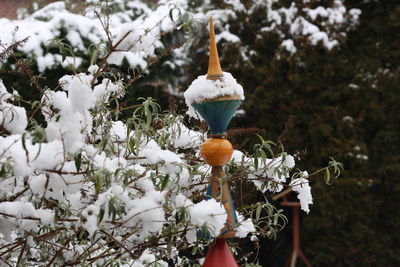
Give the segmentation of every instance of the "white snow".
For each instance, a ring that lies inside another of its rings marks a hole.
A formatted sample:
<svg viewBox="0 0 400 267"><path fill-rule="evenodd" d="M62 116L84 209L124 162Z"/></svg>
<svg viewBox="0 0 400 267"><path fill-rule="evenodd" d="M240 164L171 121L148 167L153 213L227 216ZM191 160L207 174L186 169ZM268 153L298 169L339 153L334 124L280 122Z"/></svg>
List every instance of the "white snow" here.
<svg viewBox="0 0 400 267"><path fill-rule="evenodd" d="M226 96L235 96L239 99L244 100L244 95L243 88L229 72L223 72L223 76L221 80L208 80L206 75L202 75L196 78L191 84L188 89L184 92L185 101L188 107L188 114L193 117L197 119L197 114L191 104L201 102L205 100L212 99L217 97Z"/></svg>
<svg viewBox="0 0 400 267"><path fill-rule="evenodd" d="M133 261L133 263L128 266L135 267L146 267L152 265L158 266L161 267L168 267L168 263L162 260L157 260L155 256L151 251L150 249L146 249L142 254L139 259Z"/></svg>
<svg viewBox="0 0 400 267"><path fill-rule="evenodd" d="M215 36L217 44L222 39L229 42L234 43L240 42L240 38L238 36L231 33L227 31L224 31L220 33Z"/></svg>
<svg viewBox="0 0 400 267"><path fill-rule="evenodd" d="M293 1L288 8L284 6L280 7L274 0L260 0L254 2L251 11L258 9L264 9L267 19L267 23L260 25L260 32L274 32L278 34L282 40L281 46L293 54L297 52L299 47L293 45L295 41L299 39L303 41L299 45L305 45L304 40L308 40L307 44L314 46L321 44L329 50L339 45L339 39L349 31L357 25L361 11L358 9L353 9L347 10L344 5L344 1L338 0L334 0L329 2L327 7L322 5L312 9L304 6L301 1L297 3ZM277 55L279 58L279 51Z"/></svg>
<svg viewBox="0 0 400 267"><path fill-rule="evenodd" d="M169 145L170 145L176 148L180 148L184 149L201 147L200 146L203 141L204 137L202 133L192 130L185 126L183 122L183 116L178 116L173 118L174 122L158 131L160 135L164 136L168 136L170 141Z"/></svg>
<svg viewBox="0 0 400 267"><path fill-rule="evenodd" d="M214 199L210 199L208 200L204 200L196 204L189 208L190 220L193 225L200 227L206 224L211 231L212 236L218 236L220 233L226 222L227 216L225 209L222 204L218 202Z"/></svg>
<svg viewBox="0 0 400 267"><path fill-rule="evenodd" d="M8 93L1 79L0 80L0 126L4 127L7 131L13 134L23 133L27 125L27 117L25 109L21 107L16 106L7 102L14 100L14 96L12 94Z"/></svg>
<svg viewBox="0 0 400 267"><path fill-rule="evenodd" d="M308 173L306 171L302 173L301 178L299 178L293 179L289 185L292 189L293 191L298 193L297 197L300 201L301 209L306 212L309 213L310 209L309 210L309 205L313 204L313 201L311 193L311 188L309 184L309 182L307 178L308 177Z"/></svg>
<svg viewBox="0 0 400 267"><path fill-rule="evenodd" d="M145 238L162 230L164 223L164 211L162 206L164 198L164 194L160 192L154 191L149 191L146 196L132 200L130 202L128 208L127 214L122 219L125 223L124 225L127 227L134 227L141 226L141 238Z"/></svg>
<svg viewBox="0 0 400 267"><path fill-rule="evenodd" d="M281 43L281 45L282 47L286 49L286 50L292 54L296 53L297 51L297 49L294 44L293 40L289 39L285 40Z"/></svg>
<svg viewBox="0 0 400 267"><path fill-rule="evenodd" d="M105 237L100 229L110 233L130 249L161 235L173 226L182 232L182 241L192 245L196 240L196 230L206 225L216 237L225 225L227 215L224 207L214 199L194 203L193 195L198 196L200 191L206 189L210 168L199 161L198 148L204 139L205 135L187 127L179 115L173 118L158 114L157 119L164 119L169 122L162 128L150 134L142 129L131 129L106 108L112 97L121 98L124 94L122 82L104 78L94 79L94 75L100 70L97 64L88 67L88 72L65 76L60 79L60 91L46 89L40 102L46 123L42 130L47 134L40 142L34 141L34 133L29 126L25 109L18 106L18 87L10 94L0 80L0 124L3 130L0 137L0 168L5 170L0 180L0 212L7 215L0 216L0 247L24 239L47 227L61 229L72 236L82 226L91 237L103 235L97 246L105 246L91 256L98 255L106 249ZM305 38L310 45L322 45L330 50L339 44L335 29L347 28L357 22L359 10L345 10L342 1L335 1L332 7L305 9L292 2L289 7L280 7L276 1L255 1L249 10L238 0L229 0L230 9L205 11L207 0L194 12L193 17L203 22L214 16L218 40L242 42L227 24L228 20L237 17L237 12L252 12L257 8L263 8L268 14L260 25L260 37L272 30L279 34L282 48L295 55L301 48L302 42L295 42L299 38ZM7 43L31 36L27 44L20 49L36 62L41 72L61 65L78 67L88 60L68 56L64 62L60 55L47 52L43 47L49 40L60 35L61 30L67 30L66 38L73 47L74 53L87 53L86 40L99 44L108 40L93 12L89 10L85 16L70 13L63 2L56 2L20 20L0 19L0 29L11 29L0 32L0 40ZM111 14L110 23L113 45L127 32L129 37L118 45L119 50L108 61L119 64L125 59L134 66L145 67L155 48L165 48L159 36L177 26L169 19L170 1L162 0L160 6L151 8L139 1L130 1L126 6L135 9ZM260 191L280 192L288 181L296 160L284 152L275 158L255 159L235 149L230 165L246 169L244 178L252 181ZM222 80L207 80L205 75L198 77L184 94L190 113L194 115L191 104L223 96L235 96L244 100L243 89L229 73L225 72ZM154 249L145 249L138 259L126 259L126 254L120 257L130 266L144 266L155 263L167 266L159 257L167 250L162 245ZM311 191L306 172L289 184L298 195L303 210L307 212L312 201ZM239 223L236 233L239 238L255 232L253 222L238 213ZM176 60L170 60L168 64L172 69L186 64L187 49L192 49L190 45L173 53ZM91 244L72 245L64 255L66 259L74 259L86 251ZM175 216L182 208L189 212L189 222L176 222ZM54 247L49 244L49 255L53 255L58 248L56 234ZM240 53L243 58L255 52L244 47ZM175 1L178 7L188 8L188 1ZM368 160L368 156L359 152L354 156L361 160ZM15 37L11 34L15 25L21 26ZM38 257L46 257L33 248L30 252ZM116 5L125 7L123 1L113 1ZM28 244L35 244L36 240L28 237ZM130 141L137 141L133 150L130 146ZM125 240L128 232L134 234ZM131 119L140 120L136 114ZM56 206L62 212L55 212ZM345 122L352 118L344 117ZM100 5L101 1L92 0ZM177 250L173 245L171 251Z"/></svg>
<svg viewBox="0 0 400 267"><path fill-rule="evenodd" d="M63 63L61 55L48 52L42 48L55 38L64 38L71 44L74 54L80 53L87 53L88 48L83 39L95 44L99 44L108 40L100 21L95 14L93 7L89 7L84 16L70 12L62 0L48 5L21 20L0 19L0 28L5 30L0 32L0 40L6 44L10 44L15 40L21 40L29 36L27 43L18 49L35 58L40 72L60 66L72 65L76 68L81 66L82 60L76 57L74 62L69 56ZM110 27L109 31L112 35L113 44L117 44L125 34L130 33L117 47L119 51L114 53L109 57L108 62L118 65L122 64L124 57L133 66L139 66L143 69L147 64L145 58L154 54L154 49L164 46L159 40L161 33L171 30L175 25L169 18L170 5L168 1L153 9L138 1L132 1L128 5L143 14L139 16L129 15L129 12L118 12L110 14ZM188 4L181 2L176 6L185 8ZM20 28L14 36L13 32L16 27ZM115 3L117 4L124 8L124 3ZM62 31L66 32L66 36L62 36Z"/></svg>
<svg viewBox="0 0 400 267"><path fill-rule="evenodd" d="M124 52L141 53L145 57L154 53L156 37L152 31L146 32L146 29L141 26L138 22L124 24L119 30L119 33L115 39L114 45L119 52L112 53L108 60L109 63L118 64L123 60L121 58L125 55Z"/></svg>
<svg viewBox="0 0 400 267"><path fill-rule="evenodd" d="M49 224L53 223L54 217L53 211L45 209L35 209L32 203L28 203L19 201L15 201L11 202L0 202L0 213L10 215L10 217L2 216L0 219L0 231L5 238L10 239L12 233L11 228L18 227L26 231L36 230L39 223L44 224Z"/></svg>
<svg viewBox="0 0 400 267"><path fill-rule="evenodd" d="M239 224L239 225L235 230L235 236L239 237L240 238L245 238L249 233L253 233L256 232L255 226L250 218L244 219L244 218L241 214L237 213L236 214L238 218Z"/></svg>

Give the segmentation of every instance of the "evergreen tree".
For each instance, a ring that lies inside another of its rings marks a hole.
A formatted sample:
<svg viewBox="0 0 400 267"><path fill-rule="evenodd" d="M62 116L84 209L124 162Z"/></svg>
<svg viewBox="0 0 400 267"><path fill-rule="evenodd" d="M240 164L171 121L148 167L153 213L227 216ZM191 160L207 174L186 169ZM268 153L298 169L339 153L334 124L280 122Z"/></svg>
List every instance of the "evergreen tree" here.
<svg viewBox="0 0 400 267"><path fill-rule="evenodd" d="M276 32L261 32L260 27L265 19L265 9L253 9L251 15L247 12L237 13L238 17L229 19L229 29L240 38L240 43L234 44L221 40L222 65L238 77L246 90L245 115L237 126L257 127L265 130L269 139L281 141L285 148L301 157L300 164L308 169L315 169L331 155L345 164L345 173L339 182L333 181L335 186L327 188L321 186L321 181L314 180L315 192L318 200L311 214L302 220L302 238L303 250L314 266L387 266L399 261L399 219L397 209L399 198L397 182L399 176L400 166L398 153L399 147L399 90L399 32L400 4L396 1L347 1L345 7L361 9L360 24L340 40L341 46L328 49L321 43L315 47L305 39L298 39L294 41L298 49L296 53L281 52L281 36ZM273 257L267 257L268 266L282 266L276 259L277 253L284 258L291 244L288 235L284 244L280 239L267 251L273 251ZM242 56L242 47L254 52L246 58ZM216 7L224 8L223 3L214 1Z"/></svg>

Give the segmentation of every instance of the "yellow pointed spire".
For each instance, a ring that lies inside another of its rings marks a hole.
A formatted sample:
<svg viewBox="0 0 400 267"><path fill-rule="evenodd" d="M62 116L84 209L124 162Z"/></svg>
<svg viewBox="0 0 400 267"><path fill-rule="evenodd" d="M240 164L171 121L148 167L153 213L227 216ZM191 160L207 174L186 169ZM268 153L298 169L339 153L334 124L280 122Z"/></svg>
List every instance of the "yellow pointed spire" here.
<svg viewBox="0 0 400 267"><path fill-rule="evenodd" d="M213 19L214 18L210 17L210 38L209 59L209 63L208 68L207 79L211 80L215 80L220 79L223 77L223 73L220 64L217 47L216 45L214 28Z"/></svg>

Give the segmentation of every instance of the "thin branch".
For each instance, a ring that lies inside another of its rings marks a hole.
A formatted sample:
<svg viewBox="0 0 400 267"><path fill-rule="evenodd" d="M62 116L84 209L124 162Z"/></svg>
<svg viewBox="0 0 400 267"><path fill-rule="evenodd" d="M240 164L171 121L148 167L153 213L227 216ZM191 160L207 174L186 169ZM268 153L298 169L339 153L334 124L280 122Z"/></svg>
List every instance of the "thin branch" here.
<svg viewBox="0 0 400 267"><path fill-rule="evenodd" d="M0 211L0 215L7 217L18 219L28 220L41 221L41 219L40 218L30 217L31 216L23 217L18 217L14 215L8 214L1 212Z"/></svg>
<svg viewBox="0 0 400 267"><path fill-rule="evenodd" d="M22 195L31 188L27 187L25 188L24 189L13 196L11 197L9 201L13 201L15 200Z"/></svg>
<svg viewBox="0 0 400 267"><path fill-rule="evenodd" d="M100 232L101 232L107 236L111 239L122 248L130 255L132 259L136 257L135 256L123 243L118 240L113 237L115 236L113 236L104 230L100 230Z"/></svg>
<svg viewBox="0 0 400 267"><path fill-rule="evenodd" d="M47 267L51 267L56 258L59 256L64 249L66 249L66 247L72 238L73 237L69 237L65 243L64 247L62 247L56 252L54 256L50 261L47 266Z"/></svg>
<svg viewBox="0 0 400 267"><path fill-rule="evenodd" d="M91 83L93 85L100 74L103 70L106 64L108 59L111 55L121 43L123 40L127 38L127 36L133 31L129 31L114 45L112 45L112 46L105 56L101 62L99 67L95 74L93 76Z"/></svg>
<svg viewBox="0 0 400 267"><path fill-rule="evenodd" d="M79 172L73 172L67 171L55 170L45 169L44 171L52 173L55 173L61 175L81 175L88 174L88 171L87 170Z"/></svg>
<svg viewBox="0 0 400 267"><path fill-rule="evenodd" d="M23 257L24 253L27 243L27 239L26 238L24 243L23 243L19 257L18 256L17 266L19 266L19 264L20 264Z"/></svg>

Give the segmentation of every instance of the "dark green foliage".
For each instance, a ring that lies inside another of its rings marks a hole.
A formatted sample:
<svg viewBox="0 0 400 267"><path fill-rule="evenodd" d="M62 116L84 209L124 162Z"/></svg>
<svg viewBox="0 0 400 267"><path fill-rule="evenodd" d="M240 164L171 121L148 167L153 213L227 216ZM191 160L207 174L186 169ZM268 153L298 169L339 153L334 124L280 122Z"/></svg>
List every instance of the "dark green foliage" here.
<svg viewBox="0 0 400 267"><path fill-rule="evenodd" d="M359 8L362 12L360 24L356 30L349 32L341 46L330 51L322 47L303 46L295 56L283 53L278 60L274 55L279 48L280 40L274 33L258 33L259 22L265 18L260 10L251 15L239 14L237 19L230 20L230 30L241 38L241 44L219 43L222 69L230 72L244 86L246 97L243 106L246 111L245 117L233 119L231 127L257 127L265 130L267 139L280 140L288 152L301 154L300 167L313 171L326 164L330 156L344 163L345 171L340 180L327 188L322 179L313 178L314 205L309 215L302 217L302 244L303 250L314 266L391 266L400 260L400 219L398 205L400 198L398 182L400 178L400 68L400 1L346 1L347 8ZM289 227L286 233L281 233L280 240L266 246L262 258L264 266L283 266L276 258L287 258L291 244ZM207 65L203 50L198 49L192 57L203 60L191 73L195 76L202 73ZM246 62L240 56L240 46L256 51ZM221 1L214 1L216 7L223 8ZM199 47L206 47L206 35ZM262 34L263 38L257 39L256 34Z"/></svg>

